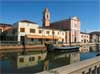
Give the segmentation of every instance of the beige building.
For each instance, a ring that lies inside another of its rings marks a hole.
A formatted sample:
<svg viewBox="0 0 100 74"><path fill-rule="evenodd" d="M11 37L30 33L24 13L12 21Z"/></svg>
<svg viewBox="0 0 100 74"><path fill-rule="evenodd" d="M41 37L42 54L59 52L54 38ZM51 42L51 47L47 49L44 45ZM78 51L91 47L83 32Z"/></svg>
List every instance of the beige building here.
<svg viewBox="0 0 100 74"><path fill-rule="evenodd" d="M90 35L90 42L100 42L100 31L93 31L95 32L91 32Z"/></svg>
<svg viewBox="0 0 100 74"><path fill-rule="evenodd" d="M90 35L87 33L81 32L81 43L89 43L90 41Z"/></svg>
<svg viewBox="0 0 100 74"><path fill-rule="evenodd" d="M17 29L16 32L17 37L17 41L23 41L24 37L27 43L39 42L46 41L44 42L50 41L61 42L65 42L65 31L61 30L59 30L55 29L55 30L48 28L43 27L39 27L39 25L37 23L26 20L22 20L20 21L15 24L14 23L14 28Z"/></svg>

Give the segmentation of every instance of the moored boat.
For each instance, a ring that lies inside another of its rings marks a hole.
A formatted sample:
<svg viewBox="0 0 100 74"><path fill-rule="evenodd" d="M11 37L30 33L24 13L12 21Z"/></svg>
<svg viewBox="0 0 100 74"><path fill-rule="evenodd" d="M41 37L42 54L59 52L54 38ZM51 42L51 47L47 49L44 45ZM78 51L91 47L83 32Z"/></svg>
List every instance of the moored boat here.
<svg viewBox="0 0 100 74"><path fill-rule="evenodd" d="M56 46L52 44L45 44L47 47L47 51L50 52L72 52L79 51L79 48L81 47L77 46Z"/></svg>

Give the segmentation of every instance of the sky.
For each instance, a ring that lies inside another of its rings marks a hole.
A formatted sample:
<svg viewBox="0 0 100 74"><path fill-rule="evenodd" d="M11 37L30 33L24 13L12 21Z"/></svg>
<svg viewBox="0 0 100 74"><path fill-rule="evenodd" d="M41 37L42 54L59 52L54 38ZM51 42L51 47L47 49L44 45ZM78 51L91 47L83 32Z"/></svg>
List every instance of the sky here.
<svg viewBox="0 0 100 74"><path fill-rule="evenodd" d="M81 27L80 28L82 32L90 32L98 30L100 31L100 1L98 0L0 0L0 23L5 23L12 24L23 19L25 19L38 23L41 27L42 23L42 16L44 15L42 15L44 8L48 8L50 12L50 22L58 21L61 20L66 19L73 16L77 16L80 20L81 24Z"/></svg>

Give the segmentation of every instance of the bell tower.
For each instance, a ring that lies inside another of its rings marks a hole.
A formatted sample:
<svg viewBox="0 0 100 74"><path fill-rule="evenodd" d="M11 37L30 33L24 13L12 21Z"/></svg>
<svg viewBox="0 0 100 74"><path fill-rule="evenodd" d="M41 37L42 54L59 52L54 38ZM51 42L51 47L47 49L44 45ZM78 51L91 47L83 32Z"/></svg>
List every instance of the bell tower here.
<svg viewBox="0 0 100 74"><path fill-rule="evenodd" d="M45 27L49 27L50 25L50 11L49 13L48 8L45 8L43 12L43 21L42 26Z"/></svg>

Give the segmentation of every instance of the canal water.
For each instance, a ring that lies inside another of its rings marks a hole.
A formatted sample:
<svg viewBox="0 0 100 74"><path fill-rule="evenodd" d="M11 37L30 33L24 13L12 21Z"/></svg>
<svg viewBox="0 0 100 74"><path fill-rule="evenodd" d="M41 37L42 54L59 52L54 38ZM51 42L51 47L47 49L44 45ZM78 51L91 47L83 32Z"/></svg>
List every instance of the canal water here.
<svg viewBox="0 0 100 74"><path fill-rule="evenodd" d="M40 72L46 70L48 70L59 67L66 65L68 65L79 61L83 61L83 60L91 58L96 57L97 52L89 52L85 53L75 52L54 52L54 53L43 51L36 51L32 52L33 51L29 52L26 52L24 55L20 52L14 52L2 53L3 56L0 59L0 70L2 74L19 74L19 73L23 74L21 73L26 74L32 74Z"/></svg>

